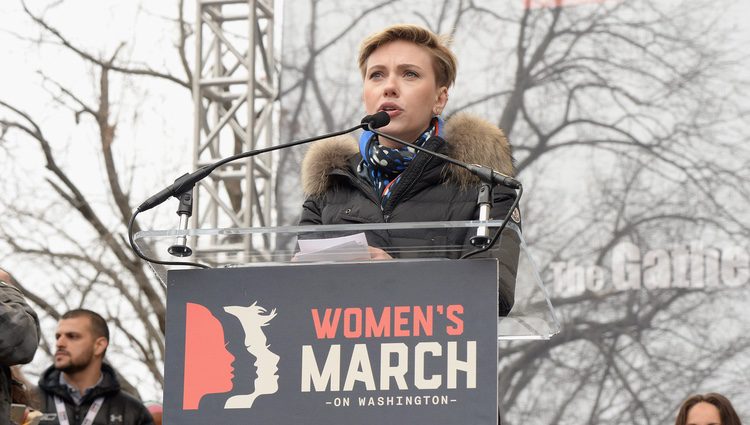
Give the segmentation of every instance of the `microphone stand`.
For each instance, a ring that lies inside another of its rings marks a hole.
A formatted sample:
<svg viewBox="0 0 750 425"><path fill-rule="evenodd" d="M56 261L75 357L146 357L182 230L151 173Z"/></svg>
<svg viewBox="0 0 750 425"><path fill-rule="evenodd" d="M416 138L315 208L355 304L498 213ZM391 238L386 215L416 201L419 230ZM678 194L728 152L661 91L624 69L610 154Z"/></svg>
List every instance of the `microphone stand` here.
<svg viewBox="0 0 750 425"><path fill-rule="evenodd" d="M185 174L176 179L174 183L152 196L138 206L132 215L128 225L128 235L130 246L137 256L150 263L165 265L182 265L203 268L212 268L202 263L179 261L163 261L151 258L145 255L134 242L133 228L136 216L141 213L157 206L174 196L180 200L180 205L177 212L180 216L180 230L187 230L187 219L192 215L192 189L198 182L206 177L217 168L229 162L269 152L312 142L349 133L359 129L370 128L378 128L387 124L389 122L383 122L383 117L376 114L365 116L360 124L348 129L269 147L240 153L220 160L214 163L204 166L193 172ZM192 250L186 245L187 237L179 236L176 244L171 246L168 250L172 255L181 256L188 256L192 254Z"/></svg>
<svg viewBox="0 0 750 425"><path fill-rule="evenodd" d="M481 183L478 200L480 221L488 221L490 217L490 210L492 202L492 188L496 183L519 191L499 228L490 240L489 235L489 230L487 226L480 226L477 230L477 235L470 239L471 244L480 248L460 256L460 259L465 259L490 249L497 241L501 233L507 225L512 213L517 207L523 192L522 184L518 180L487 167L477 164L468 164L438 153L388 135L376 130L374 126L368 124L368 130L378 135L402 144L417 151L426 153L467 170L478 177ZM375 116L386 112L378 112Z"/></svg>
<svg viewBox="0 0 750 425"><path fill-rule="evenodd" d="M490 213L492 201L492 191L493 189L491 185L485 182L481 182L480 188L478 194L479 215L478 219L482 222L487 222L490 218ZM490 243L489 232L489 228L483 225L477 228L477 234L470 239L471 244L476 247L483 247Z"/></svg>
<svg viewBox="0 0 750 425"><path fill-rule="evenodd" d="M188 227L188 221L192 214L193 198L193 190L191 189L178 196L179 204L177 212L180 218L178 230L186 231ZM169 247L168 251L172 256L181 257L188 257L192 255L192 249L187 244L187 236L178 236L177 239L176 244Z"/></svg>

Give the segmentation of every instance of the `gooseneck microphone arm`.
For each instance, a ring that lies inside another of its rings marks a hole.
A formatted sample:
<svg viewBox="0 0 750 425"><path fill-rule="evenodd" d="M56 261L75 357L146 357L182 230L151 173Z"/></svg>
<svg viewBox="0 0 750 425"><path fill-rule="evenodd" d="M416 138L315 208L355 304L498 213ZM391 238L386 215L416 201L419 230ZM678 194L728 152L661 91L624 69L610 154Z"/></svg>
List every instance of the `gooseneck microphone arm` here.
<svg viewBox="0 0 750 425"><path fill-rule="evenodd" d="M359 129L365 129L378 128L388 124L388 121L383 122L382 115L366 115L359 125L343 130L274 146L244 152L222 159L216 162L202 167L191 173L187 173L176 179L173 183L149 198L138 206L131 217L128 227L128 235L131 248L139 258L151 263L166 265L183 265L204 268L210 268L210 266L192 262L181 262L163 261L147 257L134 242L133 235L133 229L136 216L141 213L157 206L173 196L178 197L186 193L191 193L193 188L198 182L206 177L219 167L233 161L277 150L283 149L349 133ZM186 211L181 214L181 227L183 226L182 217L190 214Z"/></svg>
<svg viewBox="0 0 750 425"><path fill-rule="evenodd" d="M177 196L193 188L195 184L206 177L217 168L227 163L242 159L277 150L296 146L327 138L343 135L364 127L372 123L368 118L373 116L366 116L361 124L345 130L326 134L279 145L269 147L240 153L220 160L212 164L206 165L191 173L187 173L176 179L174 183L149 198L140 205L137 209L138 212L143 212L156 206L162 203L172 196Z"/></svg>
<svg viewBox="0 0 750 425"><path fill-rule="evenodd" d="M520 189L521 183L512 177L496 171L491 168L477 164L471 164L460 161L440 153L429 150L386 134L376 130L379 126L368 126L368 130L379 136L398 142L417 151L424 152L460 167L466 169L479 178L483 182L491 184L499 184L514 189ZM372 115L374 123L386 122L382 126L387 125L390 119L386 112L382 111ZM388 116L387 120L383 120L383 116Z"/></svg>
<svg viewBox="0 0 750 425"><path fill-rule="evenodd" d="M483 184L479 194L480 214L479 220L489 220L489 206L491 202L491 186L498 184L519 191L499 228L490 240L485 226L479 226L478 235L472 238L483 246L460 257L462 259L467 258L488 250L496 243L501 233L506 226L513 212L517 207L523 193L522 183L512 177L496 171L491 168L477 164L469 164L447 156L399 139L376 130L378 128L387 125L390 121L390 117L384 110L372 115L372 125L368 125L368 130L379 136L389 139L418 151L423 152L465 169L478 177ZM377 123L382 125L373 125Z"/></svg>

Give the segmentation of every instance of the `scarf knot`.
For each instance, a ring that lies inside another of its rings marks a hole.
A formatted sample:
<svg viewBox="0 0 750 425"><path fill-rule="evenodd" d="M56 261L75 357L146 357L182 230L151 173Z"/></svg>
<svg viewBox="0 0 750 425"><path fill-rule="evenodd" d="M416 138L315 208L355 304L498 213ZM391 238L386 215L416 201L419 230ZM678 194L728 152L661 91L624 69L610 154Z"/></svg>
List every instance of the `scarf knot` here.
<svg viewBox="0 0 750 425"><path fill-rule="evenodd" d="M417 154L413 148L404 146L400 148L392 148L381 145L376 134L370 131L364 131L360 137L359 146L363 160L361 169L380 198L382 208L384 207L400 177L402 172L407 168ZM444 125L443 120L439 117L434 117L426 131L413 143L421 148L427 140L434 136L441 136Z"/></svg>

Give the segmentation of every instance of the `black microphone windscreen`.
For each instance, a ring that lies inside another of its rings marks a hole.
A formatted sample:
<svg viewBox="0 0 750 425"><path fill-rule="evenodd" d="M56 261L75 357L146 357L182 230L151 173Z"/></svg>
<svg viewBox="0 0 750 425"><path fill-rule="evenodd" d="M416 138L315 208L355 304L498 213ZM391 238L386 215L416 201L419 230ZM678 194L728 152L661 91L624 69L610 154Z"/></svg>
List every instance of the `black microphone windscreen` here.
<svg viewBox="0 0 750 425"><path fill-rule="evenodd" d="M372 129L376 129L388 125L390 121L390 117L387 112L381 111L371 115L367 115L362 119L361 123L366 125Z"/></svg>

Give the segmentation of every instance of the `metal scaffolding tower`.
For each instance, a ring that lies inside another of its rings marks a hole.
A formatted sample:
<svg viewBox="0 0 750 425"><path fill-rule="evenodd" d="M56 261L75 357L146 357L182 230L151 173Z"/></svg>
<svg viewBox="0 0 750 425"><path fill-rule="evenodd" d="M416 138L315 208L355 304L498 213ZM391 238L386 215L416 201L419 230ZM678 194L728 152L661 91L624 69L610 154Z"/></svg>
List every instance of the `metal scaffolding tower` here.
<svg viewBox="0 0 750 425"><path fill-rule="evenodd" d="M194 169L244 151L271 146L274 133L274 103L277 99L278 67L274 58L274 0L196 0L196 50L193 76L194 124ZM192 227L197 228L246 227L270 226L274 224L274 184L275 154L264 154L228 164L218 169L209 177L196 186ZM268 250L271 242L266 238L219 236L192 243L194 250L201 255L210 254L221 262L221 258L262 254Z"/></svg>

